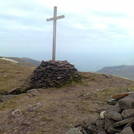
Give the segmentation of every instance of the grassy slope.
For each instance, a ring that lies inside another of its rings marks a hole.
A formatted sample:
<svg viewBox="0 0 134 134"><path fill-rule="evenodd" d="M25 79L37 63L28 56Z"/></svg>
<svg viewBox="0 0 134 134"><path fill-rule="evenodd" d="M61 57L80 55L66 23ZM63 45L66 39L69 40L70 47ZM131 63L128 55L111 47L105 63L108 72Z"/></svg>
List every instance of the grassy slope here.
<svg viewBox="0 0 134 134"><path fill-rule="evenodd" d="M113 75L121 77L123 77L127 78L131 80L134 80L134 66L132 65L123 65L121 66L117 66L109 67L105 67L98 71L100 73L110 74Z"/></svg>
<svg viewBox="0 0 134 134"><path fill-rule="evenodd" d="M26 64L24 65L32 67L34 66L38 66L40 63L41 62L30 58L24 58L12 57L8 57L6 58L12 59L18 61L20 65Z"/></svg>
<svg viewBox="0 0 134 134"><path fill-rule="evenodd" d="M62 88L56 89L57 88L49 89L43 89L35 90L29 93L19 95L14 97L3 103L0 103L0 126L1 126L0 130L0 134L6 133L7 134L61 134L65 134L66 131L73 126L81 122L86 119L92 119L96 116L98 111L102 110L106 104L106 100L110 95L115 94L119 92L133 91L134 83L133 81L131 81L111 76L107 75L102 75L91 73L82 73L83 79L81 83L74 83L71 85L66 86ZM11 112L19 109L19 112ZM26 72L25 78L28 74ZM23 78L24 79L24 75Z"/></svg>
<svg viewBox="0 0 134 134"><path fill-rule="evenodd" d="M3 91L11 90L13 88L19 87L24 81L24 80L33 70L33 68L32 67L24 66L14 63L12 63L8 61L0 60L0 92Z"/></svg>

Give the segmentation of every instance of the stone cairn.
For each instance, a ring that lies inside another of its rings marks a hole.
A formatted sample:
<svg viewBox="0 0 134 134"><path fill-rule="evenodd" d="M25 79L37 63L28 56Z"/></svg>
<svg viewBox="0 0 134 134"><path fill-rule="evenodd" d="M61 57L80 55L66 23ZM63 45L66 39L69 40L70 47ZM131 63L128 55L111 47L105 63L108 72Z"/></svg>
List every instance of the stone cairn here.
<svg viewBox="0 0 134 134"><path fill-rule="evenodd" d="M74 128L70 129L66 134L134 134L134 93L130 93L126 94L121 94L117 96L113 99L109 101L108 100L109 104L113 104L113 103L115 104L106 110L101 112L99 118L95 121L92 123L84 123L79 125Z"/></svg>
<svg viewBox="0 0 134 134"><path fill-rule="evenodd" d="M70 83L74 81L79 81L81 78L77 70L73 65L66 61L42 61L40 65L40 66L37 67L34 71L30 79L30 84L31 88L48 88L57 87L61 87L66 84Z"/></svg>
<svg viewBox="0 0 134 134"><path fill-rule="evenodd" d="M81 80L81 77L79 73L75 67L73 65L66 61L42 61L40 65L34 70L32 74L25 82L21 87L13 89L7 93L5 94L19 94L27 92L29 90L37 88L48 88L61 87L65 85L73 82L77 82Z"/></svg>

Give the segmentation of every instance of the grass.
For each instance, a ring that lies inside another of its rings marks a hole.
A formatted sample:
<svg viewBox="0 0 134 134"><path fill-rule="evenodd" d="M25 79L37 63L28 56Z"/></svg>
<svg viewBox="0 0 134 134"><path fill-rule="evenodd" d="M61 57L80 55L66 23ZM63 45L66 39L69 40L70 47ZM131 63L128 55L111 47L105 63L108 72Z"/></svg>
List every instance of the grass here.
<svg viewBox="0 0 134 134"><path fill-rule="evenodd" d="M11 90L11 89L16 88L23 84L23 83L27 77L31 74L34 68L32 67L25 66L14 63L12 63L8 61L0 60L0 92Z"/></svg>
<svg viewBox="0 0 134 134"><path fill-rule="evenodd" d="M2 103L0 103L0 111L3 110L8 109L12 109L16 107L17 106L17 102L19 95L18 97L16 96L17 97L14 96L13 98L6 101Z"/></svg>

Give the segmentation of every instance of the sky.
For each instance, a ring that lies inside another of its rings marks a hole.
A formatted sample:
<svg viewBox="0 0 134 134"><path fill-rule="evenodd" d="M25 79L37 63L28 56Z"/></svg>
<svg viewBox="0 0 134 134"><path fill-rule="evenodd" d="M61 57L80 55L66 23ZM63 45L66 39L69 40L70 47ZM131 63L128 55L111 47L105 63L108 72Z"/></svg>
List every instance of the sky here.
<svg viewBox="0 0 134 134"><path fill-rule="evenodd" d="M133 4L134 6L134 0L68 0L5 0L0 0L0 56L28 57L39 60L50 60L52 52L52 33L53 28L52 22L47 22L46 19L53 17L53 7L56 6L58 7L58 15L65 15L65 18L58 20L57 31L57 55L57 60L67 60L73 64L81 71L95 71L105 66L128 65L134 65L134 11Z"/></svg>

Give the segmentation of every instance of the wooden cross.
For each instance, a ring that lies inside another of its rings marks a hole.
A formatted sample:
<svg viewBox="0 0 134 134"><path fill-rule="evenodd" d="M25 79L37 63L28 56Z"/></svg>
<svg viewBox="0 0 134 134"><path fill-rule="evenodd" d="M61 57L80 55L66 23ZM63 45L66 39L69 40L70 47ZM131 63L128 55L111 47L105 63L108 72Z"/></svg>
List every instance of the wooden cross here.
<svg viewBox="0 0 134 134"><path fill-rule="evenodd" d="M54 10L54 14L52 18L47 19L47 21L53 21L53 42L52 55L52 60L54 60L55 62L56 56L56 35L57 21L59 19L61 19L65 17L64 15L58 16L57 15L57 8L55 5Z"/></svg>

